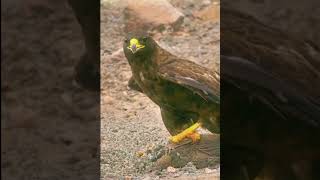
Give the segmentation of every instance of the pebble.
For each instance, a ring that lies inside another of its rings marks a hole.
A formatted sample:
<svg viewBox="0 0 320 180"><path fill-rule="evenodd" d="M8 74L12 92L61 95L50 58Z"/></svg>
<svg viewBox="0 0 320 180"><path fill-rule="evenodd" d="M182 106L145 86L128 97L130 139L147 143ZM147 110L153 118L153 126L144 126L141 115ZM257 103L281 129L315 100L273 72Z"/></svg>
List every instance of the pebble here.
<svg viewBox="0 0 320 180"><path fill-rule="evenodd" d="M114 103L114 98L110 96L104 95L106 96L102 97L103 102L105 102L105 103L110 105Z"/></svg>
<svg viewBox="0 0 320 180"><path fill-rule="evenodd" d="M175 173L176 172L176 168L175 168L171 166L170 166L168 167L167 168L167 172L171 173Z"/></svg>
<svg viewBox="0 0 320 180"><path fill-rule="evenodd" d="M213 173L215 170L209 168L205 168L205 173L208 174Z"/></svg>

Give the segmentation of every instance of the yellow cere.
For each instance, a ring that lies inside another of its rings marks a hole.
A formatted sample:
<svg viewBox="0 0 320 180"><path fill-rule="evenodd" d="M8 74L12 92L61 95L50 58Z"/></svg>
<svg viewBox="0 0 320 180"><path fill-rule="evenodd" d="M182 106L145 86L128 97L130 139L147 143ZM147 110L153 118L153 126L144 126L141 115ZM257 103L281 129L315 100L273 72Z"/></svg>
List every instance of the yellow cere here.
<svg viewBox="0 0 320 180"><path fill-rule="evenodd" d="M137 50L144 48L145 46L140 44L139 40L135 38L133 38L130 40L130 44L129 47L126 48L130 49L134 54Z"/></svg>
<svg viewBox="0 0 320 180"><path fill-rule="evenodd" d="M138 40L139 39L133 38L130 40L130 46L134 45L135 43L136 45L140 44Z"/></svg>

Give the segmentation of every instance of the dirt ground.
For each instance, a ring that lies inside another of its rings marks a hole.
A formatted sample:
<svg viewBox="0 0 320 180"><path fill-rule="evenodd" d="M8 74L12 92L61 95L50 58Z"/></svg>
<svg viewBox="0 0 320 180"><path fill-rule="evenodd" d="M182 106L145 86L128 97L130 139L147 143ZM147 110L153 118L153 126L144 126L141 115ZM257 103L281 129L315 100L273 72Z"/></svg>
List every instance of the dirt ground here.
<svg viewBox="0 0 320 180"><path fill-rule="evenodd" d="M136 179L214 179L219 177L219 165L203 169L196 169L194 165L189 163L186 167L171 170L169 169L151 171L155 162L168 142L169 134L163 124L158 106L156 105L144 95L128 88L127 83L131 75L130 67L125 58L122 49L122 42L126 34L124 30L126 19L123 6L119 1L109 1L107 0L102 2L101 15L101 83L102 87L101 102L101 169L102 179L120 179L124 177ZM167 25L163 31L153 30L152 32L159 43L163 48L180 57L194 61L199 64L211 68L219 69L219 44L220 32L219 22L206 21L195 18L192 14L205 8L210 5L214 1L202 0L203 1L193 0L185 1L171 0L172 5L184 14L184 21L178 30L173 30ZM139 156L140 153L144 155Z"/></svg>

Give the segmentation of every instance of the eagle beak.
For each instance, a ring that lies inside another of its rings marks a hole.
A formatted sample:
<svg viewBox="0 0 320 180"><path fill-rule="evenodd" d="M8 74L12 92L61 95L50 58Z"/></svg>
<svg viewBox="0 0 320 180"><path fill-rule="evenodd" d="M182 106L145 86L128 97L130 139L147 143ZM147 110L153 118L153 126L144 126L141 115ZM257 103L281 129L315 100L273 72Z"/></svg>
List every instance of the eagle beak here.
<svg viewBox="0 0 320 180"><path fill-rule="evenodd" d="M130 50L131 50L133 54L137 51L137 47L136 44L132 44Z"/></svg>
<svg viewBox="0 0 320 180"><path fill-rule="evenodd" d="M130 41L130 44L127 48L134 54L140 49L144 48L145 46L140 44L139 40L134 38L133 37Z"/></svg>

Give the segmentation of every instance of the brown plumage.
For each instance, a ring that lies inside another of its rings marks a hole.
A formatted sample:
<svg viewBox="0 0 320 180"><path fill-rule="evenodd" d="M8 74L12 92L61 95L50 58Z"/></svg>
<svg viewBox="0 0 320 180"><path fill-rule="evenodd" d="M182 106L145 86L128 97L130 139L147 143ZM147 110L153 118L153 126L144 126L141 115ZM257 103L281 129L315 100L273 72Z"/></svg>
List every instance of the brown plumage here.
<svg viewBox="0 0 320 180"><path fill-rule="evenodd" d="M132 70L134 80L145 94L154 102L160 106L163 121L169 132L174 136L196 122L201 122L205 128L215 133L219 133L220 84L219 83L218 75L211 71L193 62L176 57L163 49L150 37L139 36L137 37L130 37L124 44L124 51ZM134 44L133 51L129 49L132 43L128 40L138 42L136 48ZM134 50L141 47L138 51Z"/></svg>

